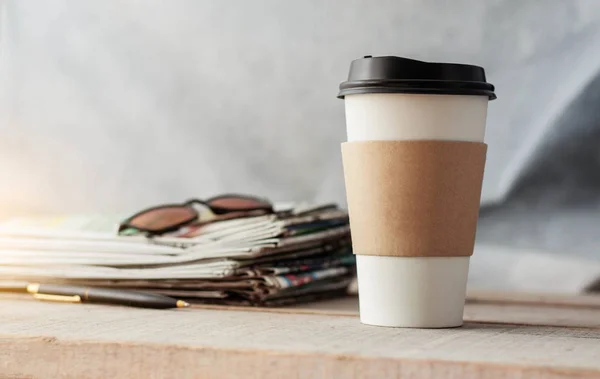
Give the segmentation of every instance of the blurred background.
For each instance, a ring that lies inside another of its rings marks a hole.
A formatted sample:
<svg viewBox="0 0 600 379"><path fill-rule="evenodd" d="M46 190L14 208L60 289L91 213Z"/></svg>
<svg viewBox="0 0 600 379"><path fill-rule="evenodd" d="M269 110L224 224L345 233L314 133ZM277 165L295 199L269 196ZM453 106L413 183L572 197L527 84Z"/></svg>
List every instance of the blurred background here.
<svg viewBox="0 0 600 379"><path fill-rule="evenodd" d="M467 1L402 0L288 1L263 0L201 1L47 0L43 2L0 1L0 219L26 214L112 212L127 213L152 205L229 192L263 195L275 200L345 201L339 144L345 139L343 101L336 99L338 84L345 79L350 61L365 55L396 55L427 60L483 65L499 99L490 103L486 141L489 147L477 246L495 246L475 256L473 273L482 283L500 287L508 275L497 267L517 267L512 255L505 260L504 251L536 252L529 268L548 272L544 286L568 287L559 275L576 275L574 288L600 274L600 0L527 1L511 0ZM513 282L525 282L531 271L516 275ZM566 262L587 262L572 268Z"/></svg>

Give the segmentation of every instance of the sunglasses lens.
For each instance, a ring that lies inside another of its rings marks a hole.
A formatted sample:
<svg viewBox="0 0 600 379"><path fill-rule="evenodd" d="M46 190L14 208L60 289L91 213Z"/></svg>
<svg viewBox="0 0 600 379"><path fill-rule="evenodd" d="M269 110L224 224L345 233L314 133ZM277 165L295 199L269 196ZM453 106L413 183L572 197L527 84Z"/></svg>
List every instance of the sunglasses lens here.
<svg viewBox="0 0 600 379"><path fill-rule="evenodd" d="M219 208L224 210L233 211L239 211L261 209L271 209L271 204L261 199L256 198L236 197L221 197L210 200L208 203L211 207Z"/></svg>
<svg viewBox="0 0 600 379"><path fill-rule="evenodd" d="M136 216L130 220L127 224L137 229L146 231L157 232L190 222L196 219L198 216L196 212L193 208L185 206L174 206L172 207L168 207L151 209Z"/></svg>

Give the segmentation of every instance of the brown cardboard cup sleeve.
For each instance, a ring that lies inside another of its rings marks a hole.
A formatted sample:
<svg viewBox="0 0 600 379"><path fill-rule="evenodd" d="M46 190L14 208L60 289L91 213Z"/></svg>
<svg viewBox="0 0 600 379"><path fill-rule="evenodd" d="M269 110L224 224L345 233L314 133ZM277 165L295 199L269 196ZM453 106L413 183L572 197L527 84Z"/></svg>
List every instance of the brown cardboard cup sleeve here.
<svg viewBox="0 0 600 379"><path fill-rule="evenodd" d="M485 143L453 141L359 141L342 143L342 155L354 254L367 255L413 257L428 256L470 256L473 252L487 147Z"/></svg>

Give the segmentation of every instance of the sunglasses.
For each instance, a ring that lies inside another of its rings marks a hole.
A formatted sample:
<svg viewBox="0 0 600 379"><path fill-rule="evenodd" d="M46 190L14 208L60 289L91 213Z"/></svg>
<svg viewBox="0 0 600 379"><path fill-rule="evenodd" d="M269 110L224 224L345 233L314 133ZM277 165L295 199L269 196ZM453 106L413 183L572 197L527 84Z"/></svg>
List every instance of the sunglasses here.
<svg viewBox="0 0 600 379"><path fill-rule="evenodd" d="M200 214L194 205L201 205L207 207L215 216L224 216L217 219L225 219L273 213L274 212L272 204L266 200L257 197L241 195L228 194L211 198L205 201L197 199L189 200L182 204L169 204L149 208L135 214L119 224L118 233L132 228L138 231L153 234L161 234L175 231L183 227L200 221Z"/></svg>

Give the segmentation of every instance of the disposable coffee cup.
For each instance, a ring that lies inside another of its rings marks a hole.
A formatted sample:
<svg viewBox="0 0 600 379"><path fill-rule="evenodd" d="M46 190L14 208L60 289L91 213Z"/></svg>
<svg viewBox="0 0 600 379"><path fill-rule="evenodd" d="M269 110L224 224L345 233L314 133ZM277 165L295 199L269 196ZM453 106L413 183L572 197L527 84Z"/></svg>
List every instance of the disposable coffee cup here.
<svg viewBox="0 0 600 379"><path fill-rule="evenodd" d="M341 145L353 247L357 260L360 318L362 323L379 326L433 328L462 326L469 261L473 251L487 145L483 144L488 101L496 98L493 85L486 82L484 68L472 65L426 62L397 57L367 57L352 62L348 79L340 85L339 97L345 100L347 141Z"/></svg>

